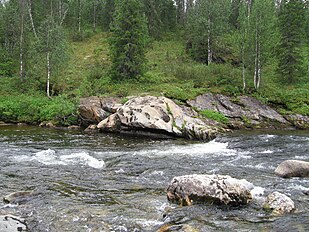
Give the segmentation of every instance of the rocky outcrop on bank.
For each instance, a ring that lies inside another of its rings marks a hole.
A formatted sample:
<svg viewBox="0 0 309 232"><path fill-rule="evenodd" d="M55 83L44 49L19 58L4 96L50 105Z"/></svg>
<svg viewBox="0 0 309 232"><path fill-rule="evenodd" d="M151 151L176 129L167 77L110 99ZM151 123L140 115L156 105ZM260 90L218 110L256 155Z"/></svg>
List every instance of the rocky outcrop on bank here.
<svg viewBox="0 0 309 232"><path fill-rule="evenodd" d="M157 134L162 134L171 135L179 137L184 137L192 139L210 140L216 137L219 131L218 128L209 126L199 119L188 116L182 108L177 105L170 99L162 97L145 96L147 97L138 97L130 99L127 103L120 107L115 114L112 115L98 124L98 128L104 131L129 132L133 131L146 132L151 132Z"/></svg>
<svg viewBox="0 0 309 232"><path fill-rule="evenodd" d="M221 94L206 93L186 102L186 105L178 105L170 99L163 97L155 97L151 96L141 97L132 97L123 105L121 98L88 97L80 99L79 112L81 121L81 125L89 131L93 131L97 130L124 133L135 133L183 137L191 139L212 140L218 133L227 131L221 127L233 129L279 129L286 128L309 129L309 117L300 115L282 115L273 108L252 97L248 96L229 97ZM219 113L228 119L226 124L202 117L203 111L207 111Z"/></svg>
<svg viewBox="0 0 309 232"><path fill-rule="evenodd" d="M194 201L194 203L198 202L222 205L230 205L235 206L244 205L248 204L251 200L252 196L250 192L253 187L252 184L245 180L240 180L233 178L229 176L219 175L188 175L184 176L174 177L167 189L167 196L169 201L181 203L179 204L184 205L191 205Z"/></svg>
<svg viewBox="0 0 309 232"><path fill-rule="evenodd" d="M236 98L225 96L221 94L206 93L197 97L196 99L188 101L187 102L188 105L199 110L209 110L214 111L220 113L225 116L229 119L229 127L234 129L251 128L282 128L289 127L292 125L286 118L281 115L275 110L269 106L252 97L246 96L240 96Z"/></svg>
<svg viewBox="0 0 309 232"><path fill-rule="evenodd" d="M158 135L162 135L178 137L182 137L190 139L197 139L207 141L214 139L219 133L227 131L224 128L206 124L205 122L198 118L194 118L186 114L184 110L170 99L162 97L145 96L147 97L136 97L132 98L126 103L120 107L116 112L105 119L98 124L97 128L102 131L125 133L152 133Z"/></svg>
<svg viewBox="0 0 309 232"><path fill-rule="evenodd" d="M276 168L275 173L277 175L284 178L295 177L309 177L309 162L298 160L287 160L283 162Z"/></svg>
<svg viewBox="0 0 309 232"><path fill-rule="evenodd" d="M110 115L116 112L119 107L122 106L120 98L112 98L110 97L106 98L93 96L91 97L83 98L80 100L79 109L79 113L81 120L82 125L86 127L93 124L97 124L106 118Z"/></svg>

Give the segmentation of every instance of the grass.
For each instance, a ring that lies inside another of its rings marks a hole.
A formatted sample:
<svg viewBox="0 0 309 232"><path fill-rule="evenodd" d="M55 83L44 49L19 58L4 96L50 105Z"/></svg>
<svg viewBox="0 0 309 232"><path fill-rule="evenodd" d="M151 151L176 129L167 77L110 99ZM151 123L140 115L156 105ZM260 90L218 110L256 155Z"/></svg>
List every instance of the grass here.
<svg viewBox="0 0 309 232"><path fill-rule="evenodd" d="M45 86L42 82L40 87L30 76L22 85L18 78L0 78L0 120L12 120L38 123L42 121L54 120L61 124L69 124L75 121L74 117L76 109L75 99L86 96L96 95L105 96L116 96L126 98L133 95L144 95L165 96L176 100L181 103L186 101L206 92L220 93L232 96L237 96L243 94L242 85L242 72L240 68L227 64L216 64L206 65L193 61L185 51L185 45L181 37L169 36L160 41L152 41L146 54L148 70L145 75L137 80L128 79L122 82L115 82L109 76L110 60L108 39L110 34L99 32L82 41L73 41L69 42L70 50L70 59L65 69L56 76L52 77L51 82L53 90L58 96L51 100L43 96ZM298 113L309 116L309 83L305 80L298 85L285 86L280 83L274 73L275 65L270 65L265 66L262 79L261 88L258 92L253 91L252 95L266 103L274 105L283 113ZM210 111L202 111L201 115L225 123L227 119ZM251 77L248 77L248 85L253 86Z"/></svg>

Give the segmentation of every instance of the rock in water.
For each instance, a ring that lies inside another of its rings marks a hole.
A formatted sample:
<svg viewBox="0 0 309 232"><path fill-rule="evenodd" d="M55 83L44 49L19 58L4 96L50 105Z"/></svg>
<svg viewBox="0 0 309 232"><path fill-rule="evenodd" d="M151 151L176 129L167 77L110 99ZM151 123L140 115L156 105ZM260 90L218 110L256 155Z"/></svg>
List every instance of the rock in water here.
<svg viewBox="0 0 309 232"><path fill-rule="evenodd" d="M284 178L295 177L309 177L309 162L297 160L287 160L283 162L276 168L275 173L277 175Z"/></svg>
<svg viewBox="0 0 309 232"><path fill-rule="evenodd" d="M282 214L293 212L295 209L294 202L287 196L278 192L274 192L269 195L268 195L266 199L263 207L265 210L269 210L275 215L284 215Z"/></svg>
<svg viewBox="0 0 309 232"><path fill-rule="evenodd" d="M159 97L147 96L145 97L136 97L131 99L125 104L117 110L118 111L99 123L97 127L101 130L105 131L122 132L136 132L140 131L145 132L151 132L155 134L161 134L170 135L192 139L198 139L208 141L213 139L221 132L226 132L222 128L206 125L202 120L188 116L181 107L180 107L171 100L164 97Z"/></svg>
<svg viewBox="0 0 309 232"><path fill-rule="evenodd" d="M3 232L28 231L27 227L25 223L24 219L11 215L1 215L0 218L0 231Z"/></svg>
<svg viewBox="0 0 309 232"><path fill-rule="evenodd" d="M176 202L180 202L181 205L190 205L195 202L206 203L212 203L220 205L227 205L236 206L248 204L252 198L250 191L254 185L245 180L236 179L226 175L187 175L185 176L174 177L167 189L167 196L169 201Z"/></svg>

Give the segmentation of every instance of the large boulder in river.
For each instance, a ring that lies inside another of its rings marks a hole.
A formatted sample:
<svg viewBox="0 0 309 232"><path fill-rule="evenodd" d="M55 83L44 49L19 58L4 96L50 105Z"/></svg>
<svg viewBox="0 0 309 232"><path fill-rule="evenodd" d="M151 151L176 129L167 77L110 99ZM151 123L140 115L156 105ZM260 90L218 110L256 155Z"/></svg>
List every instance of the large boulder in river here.
<svg viewBox="0 0 309 232"><path fill-rule="evenodd" d="M230 127L235 128L254 127L252 128L287 127L291 124L282 116L276 111L272 108L264 104L258 100L252 97L246 96L241 96L234 98L226 96L219 94L206 93L197 97L196 99L187 101L190 106L198 109L199 110L211 110L222 114L230 119Z"/></svg>
<svg viewBox="0 0 309 232"><path fill-rule="evenodd" d="M287 196L281 193L277 192L274 192L269 195L266 198L263 208L268 211L271 211L272 214L277 215L281 215L292 212L295 210L295 206L293 201Z"/></svg>
<svg viewBox="0 0 309 232"><path fill-rule="evenodd" d="M179 204L184 205L190 205L195 202L206 203L212 203L222 205L229 205L236 206L248 204L252 198L250 191L254 185L245 180L236 179L226 175L187 175L185 176L174 177L167 189L167 196L169 201L181 203Z"/></svg>
<svg viewBox="0 0 309 232"><path fill-rule="evenodd" d="M123 132L132 132L136 133L141 132L150 132L156 134L168 135L193 139L198 139L208 141L214 139L220 132L224 132L225 130L219 127L212 126L208 125L199 119L188 116L182 108L169 99L164 97L159 97L147 96L145 97L138 97L132 98L125 104L117 110L117 112L113 114L98 124L97 128L104 131Z"/></svg>
<svg viewBox="0 0 309 232"><path fill-rule="evenodd" d="M93 97L88 97L80 99L79 110L79 114L81 119L84 126L88 126L92 124L96 124L106 118L111 114L116 112L118 108L123 104L119 104L121 102L119 98L107 98L92 96Z"/></svg>
<svg viewBox="0 0 309 232"><path fill-rule="evenodd" d="M287 160L283 162L276 168L275 173L277 175L284 178L295 177L309 177L309 162L297 160Z"/></svg>
<svg viewBox="0 0 309 232"><path fill-rule="evenodd" d="M3 232L28 231L27 226L24 219L18 217L13 215L0 215L0 231Z"/></svg>

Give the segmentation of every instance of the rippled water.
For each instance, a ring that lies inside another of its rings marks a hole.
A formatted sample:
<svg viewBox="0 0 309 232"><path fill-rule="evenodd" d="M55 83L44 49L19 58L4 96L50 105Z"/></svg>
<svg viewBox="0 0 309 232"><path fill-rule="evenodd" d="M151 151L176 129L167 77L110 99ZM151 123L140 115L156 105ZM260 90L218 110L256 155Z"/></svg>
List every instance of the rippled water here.
<svg viewBox="0 0 309 232"><path fill-rule="evenodd" d="M309 197L303 193L309 190L309 179L294 178L290 179L283 179L274 175L274 169L285 159L299 159L309 161L309 131L272 132L239 132L226 135L208 143L192 142L181 140L157 140L107 134L90 134L61 130L43 129L32 127L0 126L0 197L16 191L34 190L34 195L16 204L6 205L0 202L0 210L23 216L27 221L31 231L108 231L156 231L166 224L173 231L309 231ZM181 207L167 202L165 189L173 177L187 174L225 174L250 181L256 186L257 193L279 191L288 195L294 200L297 209L295 213L281 217L273 217L254 204L240 208L225 208L207 205L196 205L188 207Z"/></svg>

